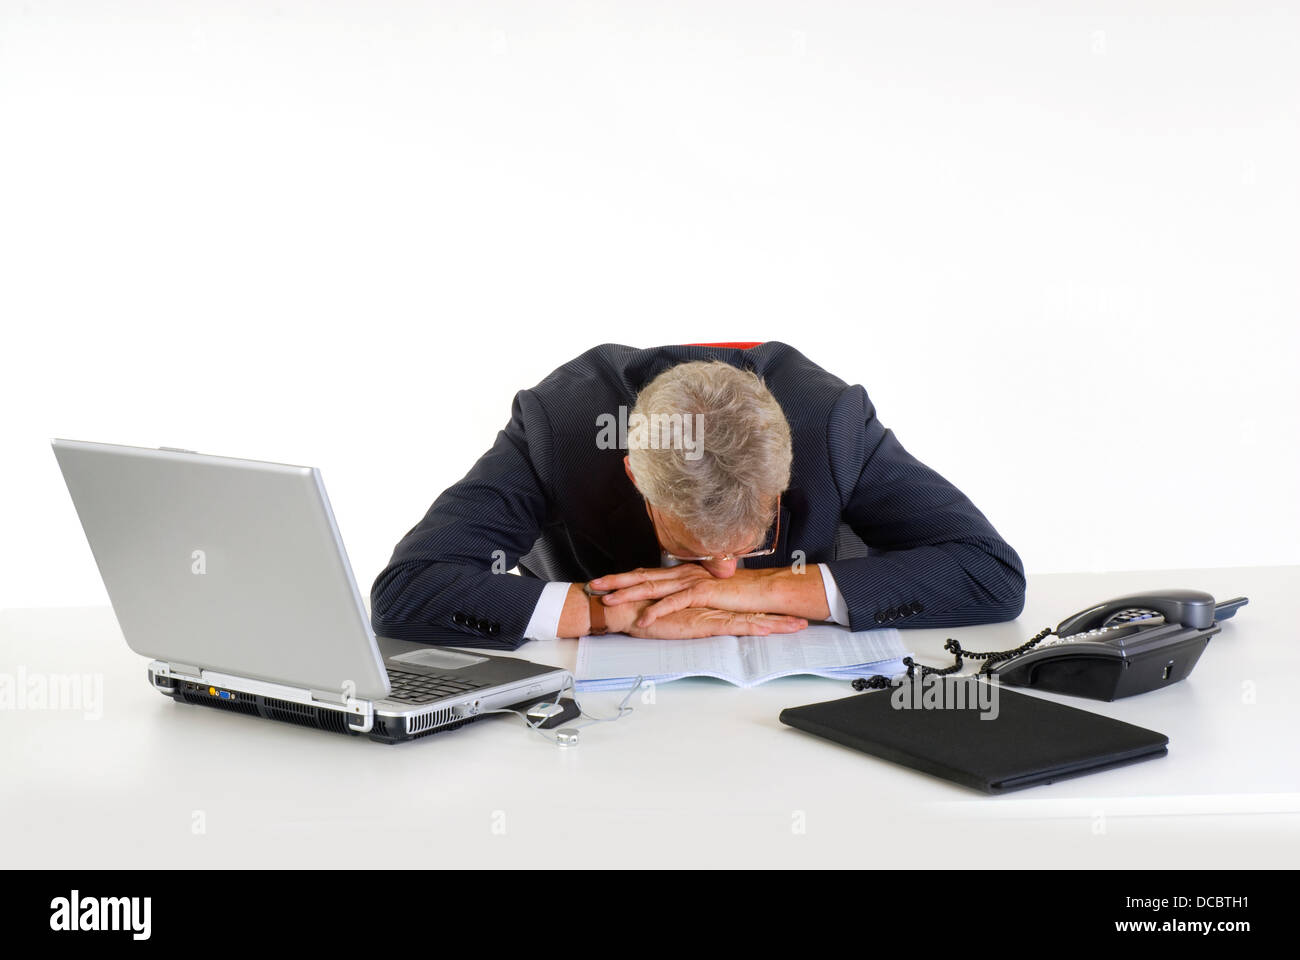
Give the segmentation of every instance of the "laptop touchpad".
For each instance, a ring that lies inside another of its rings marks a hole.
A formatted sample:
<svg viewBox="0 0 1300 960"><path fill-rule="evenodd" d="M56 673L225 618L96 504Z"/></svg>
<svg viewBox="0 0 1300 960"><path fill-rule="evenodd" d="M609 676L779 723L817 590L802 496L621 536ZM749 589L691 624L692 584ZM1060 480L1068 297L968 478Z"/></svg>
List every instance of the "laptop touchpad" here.
<svg viewBox="0 0 1300 960"><path fill-rule="evenodd" d="M430 649L418 650L390 658L392 661L444 670L462 669L486 662L490 658L445 649L431 648Z"/></svg>

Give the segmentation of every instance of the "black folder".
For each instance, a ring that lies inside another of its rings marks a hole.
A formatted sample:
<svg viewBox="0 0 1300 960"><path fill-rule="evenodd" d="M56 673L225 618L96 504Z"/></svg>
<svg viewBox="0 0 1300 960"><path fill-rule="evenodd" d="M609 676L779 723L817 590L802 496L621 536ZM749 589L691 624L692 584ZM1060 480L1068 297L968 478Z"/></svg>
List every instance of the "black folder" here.
<svg viewBox="0 0 1300 960"><path fill-rule="evenodd" d="M1154 731L998 686L991 695L984 680L986 697L996 694L996 718L981 719L992 711L979 709L977 695L967 695L965 708L896 708L893 689L867 692L843 699L784 709L780 715L780 722L880 758L987 793L1001 793L1092 773L1166 755L1168 737Z"/></svg>

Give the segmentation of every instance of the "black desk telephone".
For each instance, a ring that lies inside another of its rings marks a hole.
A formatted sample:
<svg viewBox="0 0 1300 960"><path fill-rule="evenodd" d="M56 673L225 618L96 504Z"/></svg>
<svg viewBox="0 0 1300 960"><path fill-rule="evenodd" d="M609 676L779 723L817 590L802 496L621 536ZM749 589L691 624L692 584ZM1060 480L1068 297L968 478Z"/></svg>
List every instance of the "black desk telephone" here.
<svg viewBox="0 0 1300 960"><path fill-rule="evenodd" d="M964 657L984 661L980 673L1007 684L1108 701L1143 693L1177 682L1188 676L1222 621L1230 618L1249 601L1244 596L1216 604L1211 594L1192 590L1172 590L1122 597L1085 609L1064 620L1055 630L1046 629L1015 650L996 652L965 651L955 639L949 639L944 647L955 656L955 664L945 669L915 664L910 657L903 660L911 677L917 668L924 675L948 675L961 669ZM854 689L884 688L890 684L885 676L855 679Z"/></svg>
<svg viewBox="0 0 1300 960"><path fill-rule="evenodd" d="M1140 594L1123 597L1085 609L1064 620L1052 633L1023 652L990 666L987 672L1007 684L1108 701L1143 693L1177 682L1190 674L1213 634L1220 632L1220 624L1249 601L1242 597L1216 604L1211 594L1190 590L1172 590L1157 594Z"/></svg>

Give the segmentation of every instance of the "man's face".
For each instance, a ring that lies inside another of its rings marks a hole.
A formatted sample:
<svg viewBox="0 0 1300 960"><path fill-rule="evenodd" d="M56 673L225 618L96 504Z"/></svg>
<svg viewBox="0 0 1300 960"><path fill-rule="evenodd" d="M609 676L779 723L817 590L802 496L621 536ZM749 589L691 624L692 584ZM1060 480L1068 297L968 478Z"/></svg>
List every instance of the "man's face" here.
<svg viewBox="0 0 1300 960"><path fill-rule="evenodd" d="M700 565L715 578L724 579L734 575L740 562L733 557L761 549L766 531L733 537L729 544L707 544L694 537L687 526L675 517L650 506L649 511L662 549L668 553L681 557L714 556L731 556L733 559L698 561Z"/></svg>
<svg viewBox="0 0 1300 960"><path fill-rule="evenodd" d="M715 578L724 579L734 575L738 567L736 556L762 549L767 530L735 536L732 544L706 544L697 539L685 524L673 516L655 508L647 501L646 505L662 550L678 557L717 556L730 556L734 559L698 561L703 568ZM624 464L627 477L635 485L635 477L631 469L629 460L625 455Z"/></svg>

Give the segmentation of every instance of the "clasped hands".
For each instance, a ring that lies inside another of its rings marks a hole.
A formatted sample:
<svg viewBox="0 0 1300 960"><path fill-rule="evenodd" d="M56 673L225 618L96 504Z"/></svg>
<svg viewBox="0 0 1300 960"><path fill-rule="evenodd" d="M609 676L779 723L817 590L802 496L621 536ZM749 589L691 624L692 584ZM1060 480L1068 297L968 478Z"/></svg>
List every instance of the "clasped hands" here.
<svg viewBox="0 0 1300 960"><path fill-rule="evenodd" d="M697 563L686 563L664 568L645 568L597 578L590 583L592 589L612 591L599 599L605 606L610 630L644 638L681 639L725 635L761 635L792 632L806 628L809 619L825 619L828 615L819 567L796 571L791 568L737 569L731 577L717 578Z"/></svg>

